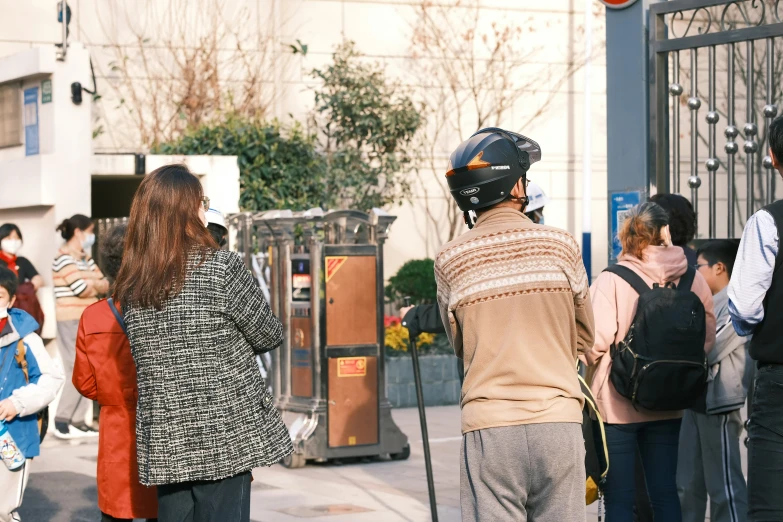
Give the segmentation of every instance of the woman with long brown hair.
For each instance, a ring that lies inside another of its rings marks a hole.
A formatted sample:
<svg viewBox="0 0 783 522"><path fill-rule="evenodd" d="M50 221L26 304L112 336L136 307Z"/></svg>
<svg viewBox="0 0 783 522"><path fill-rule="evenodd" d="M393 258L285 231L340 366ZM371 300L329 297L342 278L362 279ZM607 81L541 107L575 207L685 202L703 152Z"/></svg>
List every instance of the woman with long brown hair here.
<svg viewBox="0 0 783 522"><path fill-rule="evenodd" d="M272 465L293 451L289 434L265 386L254 357L280 346L283 337L281 323L271 312L259 289L236 253L219 250L206 227L205 211L210 205L197 178L183 165L169 165L158 169L143 179L131 207L123 263L116 281L115 298L121 304L138 376L137 449L140 483L158 486L159 521L249 521L250 471L255 467Z"/></svg>

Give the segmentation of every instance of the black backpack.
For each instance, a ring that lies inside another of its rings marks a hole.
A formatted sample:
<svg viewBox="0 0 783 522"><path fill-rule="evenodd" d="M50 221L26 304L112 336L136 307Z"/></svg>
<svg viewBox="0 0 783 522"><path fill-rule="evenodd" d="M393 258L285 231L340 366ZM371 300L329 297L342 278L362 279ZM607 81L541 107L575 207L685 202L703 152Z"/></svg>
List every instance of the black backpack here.
<svg viewBox="0 0 783 522"><path fill-rule="evenodd" d="M623 278L639 295L637 310L633 322L624 340L611 349L612 365L610 379L618 393L632 402L633 406L655 411L665 411L686 409L694 405L705 392L707 380L707 367L704 346L706 334L706 319L704 306L699 298L690 290L695 276L695 269L690 266L676 287L672 282L662 286L655 284L652 289L632 269L619 265L614 265L604 270Z"/></svg>

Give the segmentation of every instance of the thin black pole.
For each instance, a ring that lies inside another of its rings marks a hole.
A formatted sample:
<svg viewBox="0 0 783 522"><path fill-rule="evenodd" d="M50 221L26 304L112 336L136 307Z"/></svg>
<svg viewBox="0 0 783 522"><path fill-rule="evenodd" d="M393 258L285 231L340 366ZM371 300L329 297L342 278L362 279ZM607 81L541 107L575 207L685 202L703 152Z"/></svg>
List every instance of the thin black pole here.
<svg viewBox="0 0 783 522"><path fill-rule="evenodd" d="M429 442L423 393L418 354L415 340L409 331L409 342L411 351L420 422L421 428L429 496L432 519L433 522L438 522L437 506ZM409 306L409 298L405 298L406 306Z"/></svg>

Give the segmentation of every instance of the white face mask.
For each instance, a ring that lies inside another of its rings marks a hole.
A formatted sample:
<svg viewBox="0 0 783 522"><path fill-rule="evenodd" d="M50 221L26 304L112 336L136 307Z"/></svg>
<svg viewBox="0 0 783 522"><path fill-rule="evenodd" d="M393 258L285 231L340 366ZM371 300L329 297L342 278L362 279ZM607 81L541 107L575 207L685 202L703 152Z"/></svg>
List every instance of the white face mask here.
<svg viewBox="0 0 783 522"><path fill-rule="evenodd" d="M0 306L0 319L3 319L7 317L8 315L8 310L7 306Z"/></svg>
<svg viewBox="0 0 783 522"><path fill-rule="evenodd" d="M7 238L0 241L0 249L5 252L11 255L15 255L21 249L22 245L22 241L18 239L13 239Z"/></svg>
<svg viewBox="0 0 783 522"><path fill-rule="evenodd" d="M95 243L95 234L86 234L84 239L81 244L82 244L82 248L86 250L87 249L91 248Z"/></svg>

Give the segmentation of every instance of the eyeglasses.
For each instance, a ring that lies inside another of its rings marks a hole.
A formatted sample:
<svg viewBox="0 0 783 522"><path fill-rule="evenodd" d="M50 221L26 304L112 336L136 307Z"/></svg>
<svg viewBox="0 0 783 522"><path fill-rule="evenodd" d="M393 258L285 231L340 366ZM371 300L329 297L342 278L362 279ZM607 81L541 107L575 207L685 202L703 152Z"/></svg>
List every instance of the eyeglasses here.
<svg viewBox="0 0 783 522"><path fill-rule="evenodd" d="M204 210L208 211L210 207L210 198L205 196L204 195L201 199L201 204Z"/></svg>
<svg viewBox="0 0 783 522"><path fill-rule="evenodd" d="M703 263L705 264L697 264L693 265L693 268L698 271L701 267L708 266L706 267L713 266L708 263Z"/></svg>

